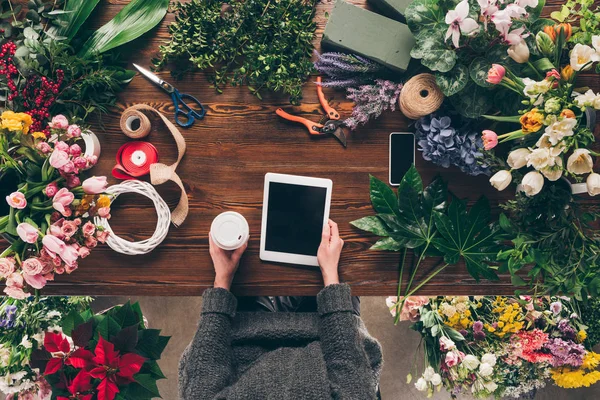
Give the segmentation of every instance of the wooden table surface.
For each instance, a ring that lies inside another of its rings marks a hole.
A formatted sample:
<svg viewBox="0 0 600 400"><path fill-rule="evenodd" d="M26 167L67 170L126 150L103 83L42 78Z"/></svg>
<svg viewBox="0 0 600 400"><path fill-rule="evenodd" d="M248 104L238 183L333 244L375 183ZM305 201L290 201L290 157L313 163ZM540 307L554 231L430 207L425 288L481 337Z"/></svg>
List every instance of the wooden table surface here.
<svg viewBox="0 0 600 400"><path fill-rule="evenodd" d="M233 292L243 295L314 295L323 287L319 270L314 268L266 263L259 259L259 250L264 174L274 172L328 178L333 180L331 218L339 223L341 235L346 242L340 266L341 281L350 283L356 295L394 295L397 287L399 253L368 251L375 238L352 227L348 222L373 213L369 199L369 173L387 182L388 170L388 136L390 132L411 130L410 123L399 111L387 113L376 121L350 134L346 150L334 138L312 141L303 127L283 120L274 113L277 107L317 120L322 112L316 94L314 78L305 83L303 105L293 108L285 97L265 93L263 102L251 95L245 87L227 87L221 96L212 89L205 73L197 72L176 83L178 88L199 98L207 109L206 118L183 132L187 145L187 152L177 171L189 194L190 212L187 221L179 228L172 227L166 240L151 253L143 256L127 256L116 253L106 245L97 247L72 275L59 276L43 290L45 294L77 295L199 295L213 283L214 273L209 257L207 236L212 219L221 212L230 210L240 212L249 222L251 234L249 246L234 281ZM128 140L118 128L120 114L126 107L139 103L146 103L160 110L172 119L173 108L169 96L138 75L122 94L119 108L104 118L105 130L93 125L102 145L100 161L93 174L109 176L117 149ZM151 203L140 196L124 195L117 200L113 209L111 224L117 235L131 240L141 240L153 234L156 218ZM476 283L462 265L447 268L421 290L420 294L512 294L514 290L506 276L496 283ZM418 151L416 165L427 182L438 173L449 183L450 188L456 195L474 200L482 194L488 196L495 211L510 190L501 195L489 185L486 177L470 177L453 168L441 169L423 160ZM170 13L158 27L123 50L129 61L147 66L168 34L167 27L174 17ZM158 148L162 161L168 164L175 160L176 147L168 132L157 120L148 139ZM116 14L126 1L102 2L93 19L99 26ZM340 91L326 90L326 95L343 117L350 116L352 105ZM314 44L317 48L326 22L325 12L333 8L333 0L317 4L318 29ZM171 182L157 188L173 209L179 197L179 189ZM600 88L597 74L582 77L584 85ZM545 15L556 8L561 0L550 0ZM428 269L426 265L416 279L422 278ZM160 74L165 79L172 80L166 70ZM359 0L355 4L364 5L365 1Z"/></svg>

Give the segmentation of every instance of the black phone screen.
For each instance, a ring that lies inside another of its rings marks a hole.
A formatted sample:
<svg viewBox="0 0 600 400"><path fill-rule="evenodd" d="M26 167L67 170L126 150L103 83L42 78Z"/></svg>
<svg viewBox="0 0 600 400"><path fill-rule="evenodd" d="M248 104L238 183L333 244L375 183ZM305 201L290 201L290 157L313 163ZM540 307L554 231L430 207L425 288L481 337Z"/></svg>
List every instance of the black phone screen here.
<svg viewBox="0 0 600 400"><path fill-rule="evenodd" d="M395 185L399 184L406 173L414 162L415 148L415 138L413 133L392 133L390 136L390 184Z"/></svg>

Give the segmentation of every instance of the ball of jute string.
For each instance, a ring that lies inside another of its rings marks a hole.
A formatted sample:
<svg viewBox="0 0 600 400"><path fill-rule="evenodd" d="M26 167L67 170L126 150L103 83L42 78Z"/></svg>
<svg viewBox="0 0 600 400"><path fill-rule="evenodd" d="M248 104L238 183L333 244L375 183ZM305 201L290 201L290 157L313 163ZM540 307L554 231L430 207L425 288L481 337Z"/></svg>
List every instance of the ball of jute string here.
<svg viewBox="0 0 600 400"><path fill-rule="evenodd" d="M131 108L129 108L122 113L120 121L120 127L125 135L133 139L140 139L149 135L152 125L146 114L139 110Z"/></svg>
<svg viewBox="0 0 600 400"><path fill-rule="evenodd" d="M407 117L411 119L417 119L435 112L441 105L445 97L435 82L435 77L431 74L423 73L413 77L406 82L403 87L398 101L401 112Z"/></svg>

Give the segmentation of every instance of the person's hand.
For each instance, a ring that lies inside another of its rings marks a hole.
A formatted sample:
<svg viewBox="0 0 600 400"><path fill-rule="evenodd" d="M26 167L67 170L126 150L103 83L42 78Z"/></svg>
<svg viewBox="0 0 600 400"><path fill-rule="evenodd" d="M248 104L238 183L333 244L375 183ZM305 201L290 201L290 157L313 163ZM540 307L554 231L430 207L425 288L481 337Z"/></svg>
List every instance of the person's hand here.
<svg viewBox="0 0 600 400"><path fill-rule="evenodd" d="M247 242L241 247L233 251L223 250L215 244L210 233L209 234L209 249L216 275L215 274L214 288L222 288L229 290L241 258L248 245Z"/></svg>
<svg viewBox="0 0 600 400"><path fill-rule="evenodd" d="M339 261L344 242L339 236L339 232L338 225L330 219L327 225L325 225L322 235L322 240L317 255L318 262L321 270L325 286L339 283L339 278L338 269Z"/></svg>

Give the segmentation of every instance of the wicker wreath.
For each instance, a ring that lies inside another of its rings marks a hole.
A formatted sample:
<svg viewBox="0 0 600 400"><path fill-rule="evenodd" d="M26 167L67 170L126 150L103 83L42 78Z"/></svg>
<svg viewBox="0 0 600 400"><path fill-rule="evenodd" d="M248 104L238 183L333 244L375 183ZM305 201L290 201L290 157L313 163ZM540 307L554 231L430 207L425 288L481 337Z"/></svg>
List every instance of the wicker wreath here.
<svg viewBox="0 0 600 400"><path fill-rule="evenodd" d="M108 187L106 191L107 194L113 195L113 202L120 194L127 193L137 193L151 199L155 207L157 214L157 225L154 233L150 238L137 242L128 241L116 235L112 230L107 219L98 217L95 218L95 223L110 232L106 243L117 252L128 255L140 255L149 253L159 245L166 237L169 229L171 214L168 206L152 185L146 182L135 180L127 180L119 184Z"/></svg>

